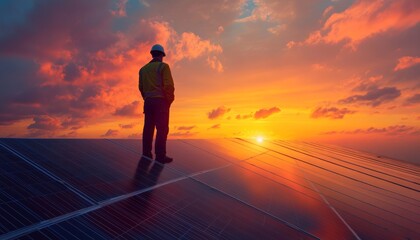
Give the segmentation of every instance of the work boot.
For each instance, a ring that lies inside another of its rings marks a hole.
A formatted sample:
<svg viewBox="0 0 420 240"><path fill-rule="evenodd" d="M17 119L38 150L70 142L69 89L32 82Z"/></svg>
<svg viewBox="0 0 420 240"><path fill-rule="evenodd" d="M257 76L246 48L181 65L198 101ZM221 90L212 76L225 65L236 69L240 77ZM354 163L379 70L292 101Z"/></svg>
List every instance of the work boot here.
<svg viewBox="0 0 420 240"><path fill-rule="evenodd" d="M143 152L142 157L146 157L152 159L153 159L153 157L152 153L144 153Z"/></svg>
<svg viewBox="0 0 420 240"><path fill-rule="evenodd" d="M164 157L159 156L159 157L157 156L155 160L158 162L163 163L161 164L169 163L173 161L173 158L171 158L167 156L162 156Z"/></svg>

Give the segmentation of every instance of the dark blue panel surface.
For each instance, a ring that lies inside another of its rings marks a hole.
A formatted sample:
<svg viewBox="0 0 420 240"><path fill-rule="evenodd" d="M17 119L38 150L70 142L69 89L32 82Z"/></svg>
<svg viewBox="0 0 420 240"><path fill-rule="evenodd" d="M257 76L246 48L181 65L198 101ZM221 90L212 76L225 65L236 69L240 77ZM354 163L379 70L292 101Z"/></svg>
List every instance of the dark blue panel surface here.
<svg viewBox="0 0 420 240"><path fill-rule="evenodd" d="M43 168L85 194L96 202L101 201L127 193L138 190L149 184L154 184L157 182L148 183L148 177L137 178L138 172L152 167L139 164L141 155L106 140L95 140L81 139L75 140L53 139L8 139L7 144L18 151L23 155ZM181 172L167 170L159 172L160 176L159 181L165 181L179 176Z"/></svg>
<svg viewBox="0 0 420 240"><path fill-rule="evenodd" d="M309 235L287 226L276 219L223 194L192 180L183 180L125 200L79 217L63 222L29 235L30 236L38 236L42 234L50 238L71 239L75 237L83 239L90 237L107 238L137 239L141 238L162 239L189 239L193 238L208 239L315 239Z"/></svg>
<svg viewBox="0 0 420 240"><path fill-rule="evenodd" d="M262 143L240 139L204 140L168 140L168 154L174 158L174 162L165 165L140 157L141 140L71 139L0 139L0 227L0 239L12 239L18 237L25 239L107 239L111 238L132 239L263 239L305 239L309 238L334 239L418 239L419 233L420 216L419 167L347 149L316 144L282 141L266 141Z"/></svg>
<svg viewBox="0 0 420 240"><path fill-rule="evenodd" d="M0 145L0 235L27 226L89 206L90 204L60 183L39 171L29 164L4 148Z"/></svg>

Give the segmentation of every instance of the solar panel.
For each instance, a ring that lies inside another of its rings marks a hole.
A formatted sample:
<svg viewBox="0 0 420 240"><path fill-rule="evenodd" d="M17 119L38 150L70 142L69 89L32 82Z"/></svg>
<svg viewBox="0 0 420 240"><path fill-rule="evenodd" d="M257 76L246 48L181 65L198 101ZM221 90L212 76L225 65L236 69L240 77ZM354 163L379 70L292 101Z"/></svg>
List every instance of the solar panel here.
<svg viewBox="0 0 420 240"><path fill-rule="evenodd" d="M105 239L115 238L132 239L144 238L151 239L262 239L418 239L420 217L419 166L350 149L304 142L278 141L267 141L260 143L242 139L192 140L168 140L168 151L175 161L165 165L146 159L141 159L141 140L111 139L0 139L0 239L20 238L25 239L84 239L88 238Z"/></svg>

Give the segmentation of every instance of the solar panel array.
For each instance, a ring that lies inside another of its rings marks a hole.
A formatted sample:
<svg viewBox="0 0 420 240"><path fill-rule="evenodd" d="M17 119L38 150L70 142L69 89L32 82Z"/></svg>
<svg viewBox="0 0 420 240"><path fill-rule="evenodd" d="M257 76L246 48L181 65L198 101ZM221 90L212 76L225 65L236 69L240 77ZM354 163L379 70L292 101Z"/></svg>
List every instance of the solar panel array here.
<svg viewBox="0 0 420 240"><path fill-rule="evenodd" d="M243 139L202 140L169 140L168 151L175 161L165 165L141 157L141 140L77 139L0 139L0 239L116 239L321 239L420 239L420 168L416 165L344 148L311 143L284 141L267 141L259 143Z"/></svg>

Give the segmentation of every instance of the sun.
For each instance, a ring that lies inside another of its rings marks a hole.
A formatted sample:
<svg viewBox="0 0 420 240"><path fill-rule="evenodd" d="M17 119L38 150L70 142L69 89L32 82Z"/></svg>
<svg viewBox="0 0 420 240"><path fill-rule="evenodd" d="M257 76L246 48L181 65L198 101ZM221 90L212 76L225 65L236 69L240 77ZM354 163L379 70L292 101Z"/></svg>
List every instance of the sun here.
<svg viewBox="0 0 420 240"><path fill-rule="evenodd" d="M264 138L262 136L258 136L257 138L256 136L256 140L258 143L262 143L264 140Z"/></svg>

